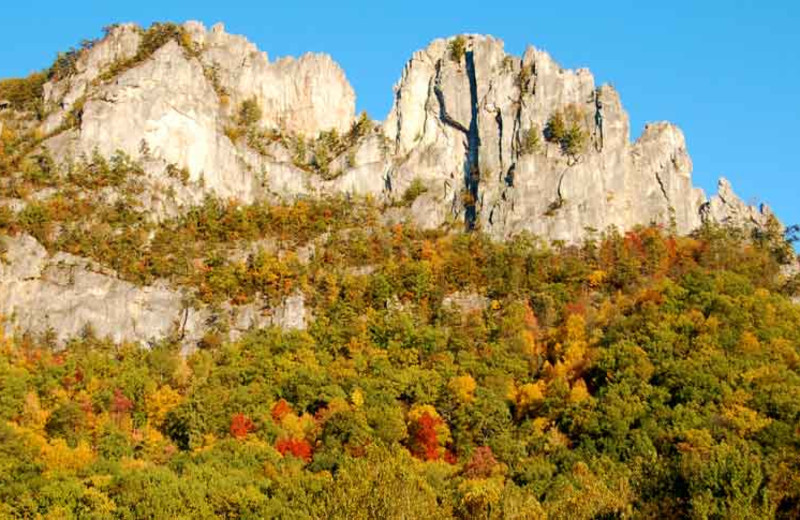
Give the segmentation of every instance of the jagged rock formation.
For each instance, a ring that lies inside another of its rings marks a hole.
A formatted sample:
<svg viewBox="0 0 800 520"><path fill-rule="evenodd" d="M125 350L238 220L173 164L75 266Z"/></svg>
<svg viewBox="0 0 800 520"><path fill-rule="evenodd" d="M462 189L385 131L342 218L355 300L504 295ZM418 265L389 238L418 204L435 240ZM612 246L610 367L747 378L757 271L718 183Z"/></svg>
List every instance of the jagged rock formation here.
<svg viewBox="0 0 800 520"><path fill-rule="evenodd" d="M303 177L285 156L260 155L248 149L239 149L223 132L243 101L252 99L262 108L261 126L289 134L313 137L325 130L346 131L354 120L355 96L341 69L329 56L308 54L299 59L285 58L273 63L244 38L227 34L219 24L208 32L200 23L190 22L184 25L186 43L170 39L143 60L137 61L142 43L141 29L129 24L114 27L105 39L83 54L76 64L77 74L46 84L44 104L51 112L43 126L43 134L57 133L45 144L60 158L98 151L107 157L119 150L144 162L151 175L161 183L171 184L162 173L169 164L188 169L192 181L201 181L202 188L179 191L179 202L196 202L205 190L246 202L252 201L269 185L281 193L298 194L306 191L306 185L296 182ZM57 131L77 109L80 121L76 128L63 132Z"/></svg>
<svg viewBox="0 0 800 520"><path fill-rule="evenodd" d="M501 237L525 230L550 238L573 241L583 236L588 228L601 230L613 225L626 230L637 223L674 222L679 232L687 232L699 226L705 196L690 183L691 163L681 131L669 123L649 124L635 144L629 141L629 121L616 92L609 86L596 87L592 75L586 70L570 71L561 69L548 54L530 47L520 60L504 53L502 42L491 37L473 36L467 38L464 59L453 60L447 40L438 40L423 51L416 53L405 69L397 89L394 107L385 124L385 132L394 142L396 155L405 158L394 171L399 185L418 175L429 181L432 188L417 205L437 209L423 212L422 225L438 225L450 215L460 217L464 192L474 205L474 219L484 230ZM523 143L531 131L539 135L555 112L572 106L582 117L580 123L589 141L578 157L563 153L558 143L548 143L542 138L535 149L526 150Z"/></svg>
<svg viewBox="0 0 800 520"><path fill-rule="evenodd" d="M453 38L437 40L410 59L396 88L394 105L379 134L369 135L331 161L336 177L330 180L297 166L287 140L274 143L262 154L245 144L232 142L224 133L242 102L255 99L263 112L259 127L286 135L313 137L326 130L347 131L354 119L354 94L341 69L326 55L311 55L272 62L243 37L226 34L220 24L208 31L200 24L192 21L183 26L188 43L169 40L144 60L108 79L109 71L140 53L141 29L122 24L78 60L76 74L45 85L45 103L54 109L43 126L45 131L57 129L80 101L83 110L77 128L54 136L45 144L61 156L99 151L107 156L119 149L144 162L159 186L172 183L162 172L169 164L188 169L190 181L201 181L192 189L177 187L178 203L194 203L207 191L248 202L263 196L289 197L328 192L371 194L395 201L416 178L430 188L412 207L408 215L427 228L460 221L501 238L526 230L550 239L577 241L589 231L654 222L674 225L680 233L695 229L704 217L725 221L745 213L755 222L765 218L761 211L744 207L724 185L719 200L710 202L691 184L691 163L682 132L671 123L651 123L632 144L628 117L614 88L596 85L589 70L565 71L547 53L530 47L521 59L505 53L501 40L483 36L462 37L464 56L452 57ZM566 154L559 143L546 142L544 132L552 115L562 110L574 110L587 140L579 152Z"/></svg>
<svg viewBox="0 0 800 520"><path fill-rule="evenodd" d="M710 198L708 202L701 207L701 214L704 219L737 227L764 227L772 214L771 209L764 204L759 208L745 204L734 192L730 182L724 178L720 178L718 185L718 193Z"/></svg>
<svg viewBox="0 0 800 520"><path fill-rule="evenodd" d="M489 303L486 297L476 293L469 293L458 292L445 296L442 301L443 306L453 306L461 311L465 313L480 312L484 310L488 307Z"/></svg>
<svg viewBox="0 0 800 520"><path fill-rule="evenodd" d="M209 30L191 21L161 40L131 24L114 26L105 38L80 54L69 75L55 77L45 84L42 101L46 117L37 125L42 144L61 164L95 153L108 157L121 150L143 166L149 187L139 198L156 220L176 213L210 193L246 203L261 199L285 199L334 193L371 195L387 203L387 219L411 219L423 227L479 228L500 240L526 230L547 239L577 242L590 233L614 226L624 231L638 224L661 223L686 234L706 220L763 227L772 213L745 205L722 179L718 195L709 199L691 183L692 164L682 132L669 122L650 123L636 141L631 143L629 119L614 88L596 85L589 70L564 70L546 52L530 47L521 58L506 54L501 40L475 35L436 40L410 58L395 89L394 105L386 121L372 131L356 124L354 93L340 67L326 54L272 60L241 36L227 34L220 24ZM207 311L187 308L179 291L164 284L138 288L89 262L63 253L51 257L30 236L10 240L5 264L0 264L0 313L11 318L9 326L40 331L52 327L62 339L79 332L88 322L99 335L145 342L176 333L195 340L206 331ZM255 304L226 311L232 334L268 324L303 330L308 316L299 292L271 311ZM254 121L244 121L241 112L249 104L259 109ZM1 204L17 212L26 206L23 200L7 199ZM400 205L410 187L421 185L420 195ZM454 298L453 305L477 307L484 303Z"/></svg>
<svg viewBox="0 0 800 520"><path fill-rule="evenodd" d="M438 40L410 59L396 88L395 103L379 135L370 135L332 161L337 177L329 180L298 167L286 142L274 143L265 153L257 153L245 144L232 142L224 133L242 102L254 99L263 112L259 127L290 136L315 136L330 129L345 133L354 120L354 94L341 69L326 55L311 55L272 62L243 37L226 34L220 24L209 30L193 21L184 25L187 44L171 39L144 60L108 79L109 71L138 56L142 35L134 25L121 25L79 59L75 75L45 85L45 103L54 109L43 126L45 133L57 129L80 101L83 108L77 128L50 138L46 145L62 156L99 151L106 156L120 150L143 161L159 183L169 184L162 171L169 165L188 169L190 181L202 180L200 188L178 190L180 203L197 201L206 190L247 202L266 195L284 197L340 191L397 199L416 178L430 187L409 213L421 226L434 227L461 219L500 238L525 230L551 239L577 241L590 229L601 230L613 225L623 229L642 223L674 224L680 233L697 228L703 217L727 221L727 209L761 219L760 212L730 200L730 189L720 196L728 203L708 203L702 192L691 185L691 163L682 132L671 123L653 123L631 144L628 118L612 86L597 87L589 70L565 71L545 52L530 47L521 59L505 53L501 40L482 36L461 37L465 52L454 60L451 50L454 39ZM560 144L547 142L543 133L552 115L566 109L576 112L587 141L578 153L565 154Z"/></svg>
<svg viewBox="0 0 800 520"><path fill-rule="evenodd" d="M30 236L23 235L5 239L6 253L6 264L0 264L0 313L8 319L7 327L41 333L52 329L60 341L79 334L87 324L101 337L110 337L114 340L147 341L154 338L164 337L181 328L193 331L198 328L197 313L190 312L184 317L180 294L163 285L138 288L132 284L117 279L105 270L83 259L62 252L50 257L42 246Z"/></svg>

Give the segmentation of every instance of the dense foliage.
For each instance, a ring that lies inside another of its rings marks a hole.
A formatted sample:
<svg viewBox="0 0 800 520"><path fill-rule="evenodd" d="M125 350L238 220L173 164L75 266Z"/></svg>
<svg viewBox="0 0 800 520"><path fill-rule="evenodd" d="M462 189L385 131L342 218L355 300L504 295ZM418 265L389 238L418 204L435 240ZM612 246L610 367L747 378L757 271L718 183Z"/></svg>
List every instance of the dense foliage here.
<svg viewBox="0 0 800 520"><path fill-rule="evenodd" d="M211 200L184 216L155 226L122 211L87 225L70 210L35 217L32 209L6 223L6 232L35 231L50 248L75 251L117 268L123 275L139 282L162 276L196 288L201 300L240 302L261 294L301 286L315 317L307 331L254 330L237 342L206 342L186 357L168 340L149 349L112 343L87 333L60 349L46 337L5 338L0 352L0 517L165 518L798 518L800 508L800 309L789 299L796 286L779 275L782 250L768 236L754 241L733 229L705 228L692 237L674 237L656 227L606 235L577 247L548 246L528 236L498 244L482 235L423 232L406 225L380 226L374 206L336 200L281 206L234 206ZM231 260L231 245L270 238L291 252L313 245L315 253L307 263L293 255L257 251L245 260ZM135 168L120 158L105 167L104 180L121 168L135 179ZM93 238L101 222L107 222L105 242ZM95 178L76 176L73 183L93 183ZM140 242L114 242L141 234ZM61 234L46 228L55 218Z"/></svg>

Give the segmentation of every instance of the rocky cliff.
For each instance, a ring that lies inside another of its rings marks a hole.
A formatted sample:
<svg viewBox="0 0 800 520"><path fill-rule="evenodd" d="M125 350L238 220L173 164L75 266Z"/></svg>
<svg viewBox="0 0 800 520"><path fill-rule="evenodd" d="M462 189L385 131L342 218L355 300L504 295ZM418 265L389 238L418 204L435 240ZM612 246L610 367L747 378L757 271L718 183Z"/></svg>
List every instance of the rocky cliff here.
<svg viewBox="0 0 800 520"><path fill-rule="evenodd" d="M625 231L639 224L659 223L686 234L706 220L763 227L770 217L769 209L748 207L736 197L727 181L721 180L719 194L709 198L691 183L692 164L682 132L669 122L653 123L632 143L629 120L616 91L608 85L597 86L589 70L563 70L546 52L530 47L521 58L505 53L502 41L488 36L467 35L437 40L410 58L395 89L393 109L381 125L355 115L355 95L341 68L326 54L271 60L243 37L227 34L220 24L208 30L196 21L181 26L157 25L147 30L128 24L110 27L105 38L72 55L64 70L50 74L42 89L37 118L28 118L10 102L3 103L2 125L24 130L37 137L21 155L50 158L64 172L76 161L122 154L140 166L144 179L134 196L154 221L181 214L209 194L243 203L274 202L333 194L369 196L385 205L388 220L411 219L423 228L479 229L500 240L527 231L547 239L573 243L612 226ZM176 333L194 337L203 332L204 312L186 308L178 291L164 283L143 287L131 285L79 258L61 253L50 255L31 237L8 239L7 264L0 273L0 310L15 327L41 330L51 327L64 339L88 323L104 335L143 341ZM285 324L298 329L306 323L300 294L276 311ZM6 211L21 212L31 200L46 200L53 187L31 194L4 197ZM233 325L253 313L247 308L230 315ZM7 187L19 172L8 171ZM118 194L106 190L103 196L116 200Z"/></svg>
<svg viewBox="0 0 800 520"><path fill-rule="evenodd" d="M478 227L499 238L526 230L551 239L578 241L588 229L601 230L613 225L623 229L648 222L672 223L680 233L695 229L704 218L763 220L762 210L744 208L723 180L720 195L709 200L691 182L692 164L682 132L667 122L651 123L634 143L630 141L629 120L616 91L608 85L597 86L589 70L564 70L545 52L530 47L521 58L506 54L501 40L475 35L437 40L413 55L401 74L390 115L376 131L330 151L330 172L306 167L318 160L313 150L297 151L298 138L310 143L324 131L345 135L355 121L355 96L341 68L327 55L309 55L272 61L243 37L226 34L220 24L208 30L195 21L183 25L179 38L169 39L142 58L143 31L132 25L119 25L77 60L74 74L45 84L44 102L49 115L41 127L44 134L55 134L43 144L60 157L98 152L108 156L119 150L144 162L155 181L169 184L163 173L169 164L188 171L190 181L202 180L202 187L180 190L179 202L197 201L206 190L247 203L264 196L287 197L334 192L369 194L389 200L400 198L411 183L419 179L428 188L409 213L421 226L436 227L450 221ZM261 113L256 125L270 139L232 139L229 129L245 101L253 101ZM548 126L558 115L580 142L568 151L559 136L548 137ZM80 120L72 128L58 132L79 104Z"/></svg>

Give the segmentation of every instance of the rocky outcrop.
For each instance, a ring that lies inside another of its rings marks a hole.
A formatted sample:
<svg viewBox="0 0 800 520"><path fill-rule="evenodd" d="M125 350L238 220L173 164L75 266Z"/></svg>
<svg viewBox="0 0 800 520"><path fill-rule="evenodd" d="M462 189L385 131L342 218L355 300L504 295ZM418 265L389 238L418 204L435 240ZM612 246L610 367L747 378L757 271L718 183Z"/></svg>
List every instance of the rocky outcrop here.
<svg viewBox="0 0 800 520"><path fill-rule="evenodd" d="M701 207L701 215L707 220L737 227L765 227L773 214L770 208L763 204L759 207L747 205L735 194L729 180L721 178L718 184L718 193L710 198L708 202Z"/></svg>
<svg viewBox="0 0 800 520"><path fill-rule="evenodd" d="M45 107L50 108L52 112L44 124L44 133L52 132L59 127L78 102L90 93L91 87L96 84L101 74L115 64L131 59L137 54L141 38L141 30L133 24L121 24L110 29L102 40L93 45L89 51L81 53L75 63L75 73L65 78L56 78L44 85L44 100Z"/></svg>
<svg viewBox="0 0 800 520"><path fill-rule="evenodd" d="M322 131L346 132L354 121L355 96L340 67L329 56L308 54L299 59L287 58L272 62L243 37L226 34L220 24L208 32L200 23L190 22L183 27L188 42L171 39L141 62L130 63L139 51L143 31L132 24L113 27L107 37L80 55L74 75L45 84L45 104L52 110L41 131L52 136L45 144L61 160L98 151L108 157L119 150L143 163L157 191L171 185L179 205L197 202L208 192L250 203L261 195L294 196L313 191L316 177L293 166L290 152L279 147L258 154L246 146L232 142L224 128L234 125L240 105L246 100L254 100L263 112L259 127L291 136L315 137ZM194 188L186 190L164 173L170 167L187 170ZM60 130L69 118L78 119L74 129Z"/></svg>
<svg viewBox="0 0 800 520"><path fill-rule="evenodd" d="M195 60L186 59L180 46L171 40L140 66L125 72L112 83L102 87L97 94L86 101L79 136L79 150L88 154L95 149L108 156L121 149L133 157L142 156L141 150L146 148L148 157L161 159L166 163L188 168L191 180L197 181L202 177L207 188L219 193L248 200L252 198L254 175L246 174L237 161L236 148L220 131L219 101L213 89L205 80L202 66ZM142 88L143 84L149 84L149 88Z"/></svg>
<svg viewBox="0 0 800 520"><path fill-rule="evenodd" d="M219 323L220 315L205 307L188 305L185 293L162 281L149 286L138 286L118 278L114 272L85 259L64 253L50 255L34 238L26 235L0 237L0 250L4 251L0 267L0 317L7 332L54 333L57 341L62 342L83 332L88 327L96 336L117 342L130 341L147 345L169 337L177 338L186 348L191 348L210 330L221 328L229 331L232 339L253 328L276 326L286 330L303 330L306 326L305 300L302 292L296 292L275 308L253 304L229 307L224 317L225 323Z"/></svg>
<svg viewBox="0 0 800 520"><path fill-rule="evenodd" d="M51 257L35 239L26 235L15 237L4 237L5 261L0 266L0 313L6 320L6 328L41 333L52 330L60 341L78 335L88 326L100 337L109 337L115 341L127 340L146 343L173 334L196 336L202 326L202 316L183 305L180 294L161 284L140 288L116 278L113 274L86 260L64 253L59 253Z"/></svg>
<svg viewBox="0 0 800 520"><path fill-rule="evenodd" d="M589 232L614 226L624 230L638 224L659 223L685 234L706 218L722 222L759 222L760 211L743 205L725 184L710 202L691 182L692 165L682 131L667 122L649 124L635 143L630 141L629 119L614 88L597 85L588 69L564 70L546 52L530 47L521 58L506 54L501 40L475 35L437 40L411 57L396 88L394 105L380 132L365 136L331 159L327 179L299 163L290 143L331 129L344 134L354 121L354 94L341 69L325 54L272 61L243 37L227 34L220 24L208 31L198 22L187 22L181 40L171 39L144 60L103 81L110 67L137 54L142 30L130 25L116 26L106 38L80 56L74 76L46 85L47 105L58 107L45 125L52 128L82 98L83 107L78 128L51 138L48 144L59 155L89 154L96 149L107 156L119 149L144 163L157 193L169 186L178 206L198 202L207 192L248 202L264 197L285 198L332 193L369 194L390 202L400 199L411 184L420 181L429 189L398 217L410 218L428 229L448 223L481 229L500 239L525 231L550 239L576 242ZM235 122L238 109L245 100L254 100L263 112L257 127L284 137L257 151L245 142L231 140L224 129ZM547 132L549 121L560 112L583 138L570 148ZM188 170L190 186L181 185L164 173L170 165ZM462 45L463 51L453 52L454 41Z"/></svg>
<svg viewBox="0 0 800 520"><path fill-rule="evenodd" d="M320 131L335 129L345 133L353 122L355 111L355 95L341 68L326 54L306 54L298 59L289 57L270 62L266 53L260 51L244 37L226 33L222 24L217 24L208 31L199 22L189 22L183 25L201 51L198 58L213 71L220 85L230 98L229 107L237 107L243 100L254 99L263 110L264 117L261 123L264 127L281 129L289 133L315 137Z"/></svg>
<svg viewBox="0 0 800 520"><path fill-rule="evenodd" d="M629 141L629 121L616 92L609 86L597 87L588 70L567 71L558 66L547 53L530 47L521 59L505 54L502 42L491 37L469 36L464 41L466 48L463 57L454 58L450 49L454 40L437 40L410 60L397 87L394 107L383 128L394 144L396 156L404 158L393 171L393 184L401 187L420 177L431 186L419 205L429 206L420 224L433 227L455 217L501 238L525 231L549 238L572 242L580 239L588 229L601 230L613 225L625 229L641 223L656 222L675 225L679 232L688 232L700 224L700 207L706 201L701 191L691 186L691 163L681 131L669 123L650 124L635 143ZM574 111L586 140L578 154L566 154L559 143L547 143L545 130L551 117L558 112Z"/></svg>
<svg viewBox="0 0 800 520"><path fill-rule="evenodd" d="M484 311L489 305L489 301L485 296L472 292L455 292L444 297L442 301L442 306L445 307L453 306L463 313L471 313Z"/></svg>

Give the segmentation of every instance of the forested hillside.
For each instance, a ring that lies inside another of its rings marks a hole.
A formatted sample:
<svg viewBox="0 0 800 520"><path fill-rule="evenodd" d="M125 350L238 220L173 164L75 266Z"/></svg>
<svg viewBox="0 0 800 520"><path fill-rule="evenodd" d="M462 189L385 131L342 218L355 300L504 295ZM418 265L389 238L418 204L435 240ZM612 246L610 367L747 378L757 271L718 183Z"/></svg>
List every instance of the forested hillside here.
<svg viewBox="0 0 800 520"><path fill-rule="evenodd" d="M57 197L0 221L3 234L31 233L49 249L89 256L137 285L160 277L193 289L197 304L216 306L279 297L301 289L313 319L306 330L254 329L232 342L223 322L186 353L178 336L146 348L97 338L90 328L61 347L51 334L17 334L0 342L0 516L12 518L518 518L800 518L800 308L793 302L799 279L781 267L794 255L775 227L755 234L707 225L686 238L656 226L599 235L580 246L549 245L524 234L504 243L477 232L420 231L408 224L384 224L371 201L333 199L279 206L237 206L212 199L183 215L156 225L139 218L122 204L92 207L93 201ZM281 246L238 257L230 253L234 245L268 239ZM90 212L105 216L92 224L78 220ZM93 183L91 167L73 178ZM300 262L297 251L311 247L315 254Z"/></svg>

